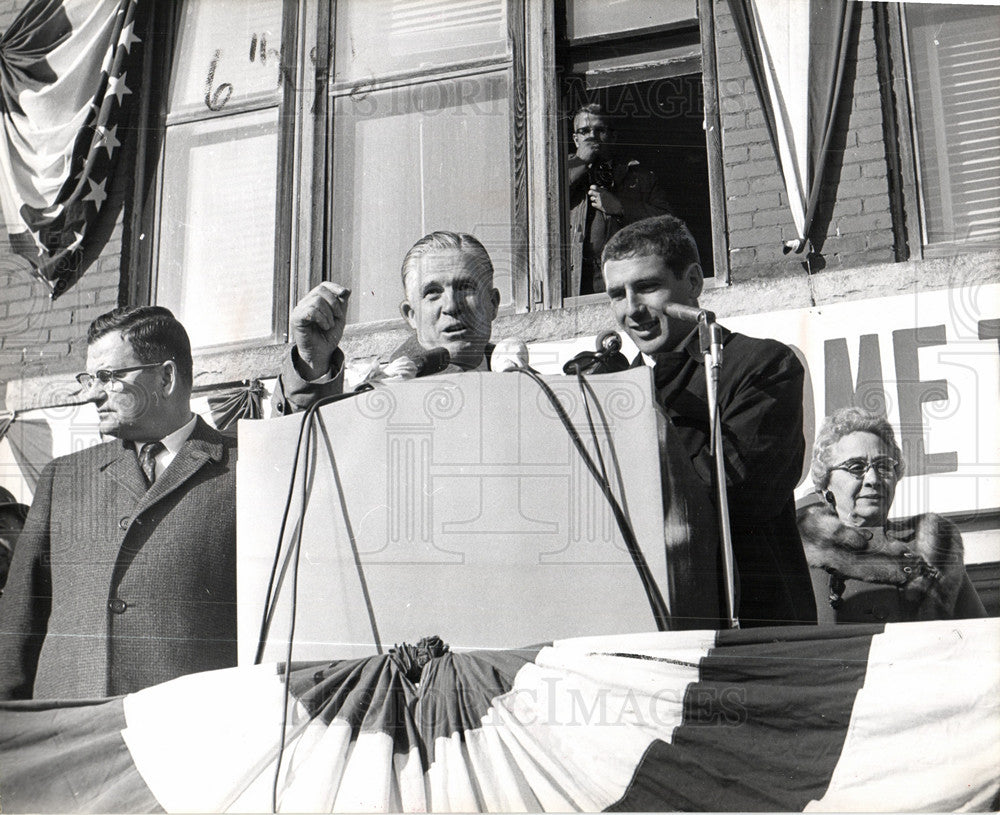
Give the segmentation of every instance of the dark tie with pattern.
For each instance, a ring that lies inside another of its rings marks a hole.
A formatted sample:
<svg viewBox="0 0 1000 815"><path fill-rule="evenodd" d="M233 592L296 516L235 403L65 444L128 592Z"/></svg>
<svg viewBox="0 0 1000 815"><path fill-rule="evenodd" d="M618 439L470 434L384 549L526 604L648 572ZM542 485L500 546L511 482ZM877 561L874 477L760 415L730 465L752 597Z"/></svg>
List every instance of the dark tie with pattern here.
<svg viewBox="0 0 1000 815"><path fill-rule="evenodd" d="M157 454L165 449L164 445L158 441L157 442L147 443L141 446L138 458L142 470L146 478L148 485L152 485L156 479L156 472L155 461Z"/></svg>

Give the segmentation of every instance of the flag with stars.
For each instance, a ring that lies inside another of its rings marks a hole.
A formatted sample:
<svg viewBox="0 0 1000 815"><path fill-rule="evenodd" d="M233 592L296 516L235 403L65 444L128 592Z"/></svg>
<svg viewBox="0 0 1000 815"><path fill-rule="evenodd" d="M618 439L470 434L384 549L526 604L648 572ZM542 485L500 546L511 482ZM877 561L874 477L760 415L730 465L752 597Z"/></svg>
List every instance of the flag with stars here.
<svg viewBox="0 0 1000 815"><path fill-rule="evenodd" d="M0 203L12 249L28 261L33 272L48 285L55 298L80 275L81 250L108 197L113 173L120 155L128 104L138 78L138 38L133 29L137 0L30 0L0 39L0 113L4 135L0 142Z"/></svg>

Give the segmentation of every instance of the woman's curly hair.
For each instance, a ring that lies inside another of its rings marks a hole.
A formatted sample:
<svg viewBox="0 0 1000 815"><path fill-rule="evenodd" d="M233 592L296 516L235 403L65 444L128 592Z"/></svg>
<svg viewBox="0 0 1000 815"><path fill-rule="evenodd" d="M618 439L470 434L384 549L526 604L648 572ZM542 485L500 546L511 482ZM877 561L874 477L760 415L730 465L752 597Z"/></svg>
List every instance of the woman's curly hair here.
<svg viewBox="0 0 1000 815"><path fill-rule="evenodd" d="M825 489L829 482L830 470L835 462L830 460L830 449L843 437L854 432L867 432L876 435L891 449L892 455L897 461L896 474L897 480L903 475L904 469L902 452L896 441L895 434L891 426L885 417L857 407L845 407L836 411L825 419L819 431L814 445L810 473L817 491Z"/></svg>

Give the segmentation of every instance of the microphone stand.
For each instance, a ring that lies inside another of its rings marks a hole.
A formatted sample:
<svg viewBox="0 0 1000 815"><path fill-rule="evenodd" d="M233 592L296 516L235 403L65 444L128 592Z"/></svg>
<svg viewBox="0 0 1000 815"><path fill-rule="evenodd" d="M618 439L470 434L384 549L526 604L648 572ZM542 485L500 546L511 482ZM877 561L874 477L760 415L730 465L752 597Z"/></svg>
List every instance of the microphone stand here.
<svg viewBox="0 0 1000 815"><path fill-rule="evenodd" d="M699 328L700 350L704 357L708 409L712 450L715 466L717 497L722 554L727 623L729 628L740 628L735 609L735 573L732 537L729 510L721 422L721 413L718 403L718 385L722 362L722 339L721 328L714 320L714 315L702 309L698 319Z"/></svg>

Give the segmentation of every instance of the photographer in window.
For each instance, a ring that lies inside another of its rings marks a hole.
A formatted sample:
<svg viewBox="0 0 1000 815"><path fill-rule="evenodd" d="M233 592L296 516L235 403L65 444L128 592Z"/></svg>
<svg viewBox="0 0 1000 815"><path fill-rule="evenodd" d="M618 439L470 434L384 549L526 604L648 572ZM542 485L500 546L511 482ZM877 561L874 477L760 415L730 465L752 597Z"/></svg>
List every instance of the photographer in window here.
<svg viewBox="0 0 1000 815"><path fill-rule="evenodd" d="M644 218L671 213L671 208L652 172L640 166L638 161L617 156L617 138L611 119L597 103L583 106L575 113L573 121L573 138L576 151L568 160L570 223L570 261L565 295L574 296L604 291L600 260L604 244L622 227Z"/></svg>

